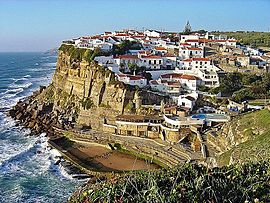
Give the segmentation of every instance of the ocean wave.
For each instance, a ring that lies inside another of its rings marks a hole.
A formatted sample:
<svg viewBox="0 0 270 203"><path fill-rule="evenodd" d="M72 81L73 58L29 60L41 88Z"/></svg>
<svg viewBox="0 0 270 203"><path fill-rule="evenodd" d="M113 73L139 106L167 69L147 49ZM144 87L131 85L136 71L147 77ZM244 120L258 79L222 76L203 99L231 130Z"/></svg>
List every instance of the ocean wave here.
<svg viewBox="0 0 270 203"><path fill-rule="evenodd" d="M29 80L25 77L21 77L23 78L19 78L17 79L13 78L11 79L15 82L21 81L25 81Z"/></svg>
<svg viewBox="0 0 270 203"><path fill-rule="evenodd" d="M25 83L19 84L13 83L8 86L11 88L21 88L26 89L32 86L34 84L31 82L27 82L29 83Z"/></svg>
<svg viewBox="0 0 270 203"><path fill-rule="evenodd" d="M21 87L20 87L13 89L9 89L4 92L0 93L0 99L6 99L14 97L18 94L22 92L23 92L24 89Z"/></svg>
<svg viewBox="0 0 270 203"><path fill-rule="evenodd" d="M56 66L56 62L50 62L52 63L47 63L41 64L44 66L55 67Z"/></svg>

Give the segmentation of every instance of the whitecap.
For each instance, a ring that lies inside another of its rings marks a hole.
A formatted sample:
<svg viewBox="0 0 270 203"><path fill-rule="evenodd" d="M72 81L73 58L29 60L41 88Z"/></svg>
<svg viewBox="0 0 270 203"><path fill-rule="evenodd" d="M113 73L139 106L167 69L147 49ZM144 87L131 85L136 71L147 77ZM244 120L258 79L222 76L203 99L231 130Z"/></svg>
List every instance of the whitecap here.
<svg viewBox="0 0 270 203"><path fill-rule="evenodd" d="M52 67L56 66L56 62L50 62L52 63L47 63L41 64L44 66L48 66Z"/></svg>
<svg viewBox="0 0 270 203"><path fill-rule="evenodd" d="M8 86L11 88L22 88L26 89L32 86L34 84L31 82L27 82L29 83L25 83L19 84L13 83Z"/></svg>

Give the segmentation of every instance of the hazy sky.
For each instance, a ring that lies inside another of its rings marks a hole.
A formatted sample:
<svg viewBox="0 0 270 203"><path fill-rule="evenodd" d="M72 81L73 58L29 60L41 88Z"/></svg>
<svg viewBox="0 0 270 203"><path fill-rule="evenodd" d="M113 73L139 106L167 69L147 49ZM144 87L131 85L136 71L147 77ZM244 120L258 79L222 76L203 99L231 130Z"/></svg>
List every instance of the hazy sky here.
<svg viewBox="0 0 270 203"><path fill-rule="evenodd" d="M161 29L169 31L182 31L188 19L194 31L197 29L216 30L245 30L268 31L270 28L270 0L182 0L87 0L0 0L0 52L7 51L42 51L59 46L61 40L83 35L89 35L111 30L126 28L140 29L144 28Z"/></svg>

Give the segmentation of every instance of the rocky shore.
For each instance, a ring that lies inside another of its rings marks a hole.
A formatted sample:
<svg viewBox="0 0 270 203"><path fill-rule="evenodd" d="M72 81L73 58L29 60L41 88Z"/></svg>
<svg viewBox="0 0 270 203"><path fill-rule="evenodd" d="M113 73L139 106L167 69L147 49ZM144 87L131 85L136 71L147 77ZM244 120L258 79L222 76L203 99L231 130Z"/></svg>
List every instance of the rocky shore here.
<svg viewBox="0 0 270 203"><path fill-rule="evenodd" d="M7 112L7 115L11 117L18 122L18 124L30 129L32 135L37 135L45 132L47 136L52 137L56 135L53 126L61 129L67 129L73 127L72 117L70 121L68 117L72 110L70 109L65 109L61 110L54 108L54 103L50 102L43 101L41 95L45 93L46 89L46 86L41 86L39 90L35 91L32 95L23 100L18 102L14 107Z"/></svg>

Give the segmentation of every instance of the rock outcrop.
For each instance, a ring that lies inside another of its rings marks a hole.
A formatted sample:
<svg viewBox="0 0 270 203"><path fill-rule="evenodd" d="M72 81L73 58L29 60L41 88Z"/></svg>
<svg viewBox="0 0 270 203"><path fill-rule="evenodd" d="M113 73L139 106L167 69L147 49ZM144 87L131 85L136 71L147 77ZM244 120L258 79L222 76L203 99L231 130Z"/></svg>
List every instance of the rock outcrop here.
<svg viewBox="0 0 270 203"><path fill-rule="evenodd" d="M31 128L35 133L44 132L48 132L48 134L53 134L53 126L66 129L78 126L87 126L96 129L101 129L105 117L107 122L114 122L115 116L121 114L148 113L152 111L144 111L140 108L142 104L148 104L159 103L163 100L168 99L150 91L133 86L127 85L116 80L115 74L106 68L100 66L93 61L89 62L83 59L73 59L69 53L64 51L60 50L58 56L56 70L52 82L47 88L41 87L39 91L34 92L32 96L18 103L14 108L9 111L9 115L19 121L25 126ZM83 54L81 49L74 50Z"/></svg>

